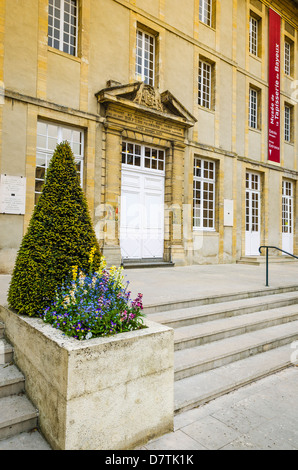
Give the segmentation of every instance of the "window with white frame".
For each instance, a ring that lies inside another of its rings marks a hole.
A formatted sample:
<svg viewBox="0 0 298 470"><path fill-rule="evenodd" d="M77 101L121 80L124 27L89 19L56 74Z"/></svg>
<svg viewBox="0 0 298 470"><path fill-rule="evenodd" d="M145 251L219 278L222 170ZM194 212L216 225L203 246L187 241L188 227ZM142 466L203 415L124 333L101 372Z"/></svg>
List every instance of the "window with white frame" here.
<svg viewBox="0 0 298 470"><path fill-rule="evenodd" d="M293 142L294 130L293 131L294 119L294 106L287 104L285 104L284 109L284 138L286 142Z"/></svg>
<svg viewBox="0 0 298 470"><path fill-rule="evenodd" d="M78 174L80 178L81 186L83 186L83 170L84 148L84 132L80 129L64 126L60 126L57 124L44 121L38 121L37 126L37 144L36 161L35 184L35 204L36 204L42 191L45 179L47 169L56 147L60 143L64 141L68 141L73 152L75 159Z"/></svg>
<svg viewBox="0 0 298 470"><path fill-rule="evenodd" d="M193 183L193 227L197 229L208 230L215 230L215 162L197 157L194 160Z"/></svg>
<svg viewBox="0 0 298 470"><path fill-rule="evenodd" d="M284 50L284 72L287 76L291 76L291 70L292 52L292 46L290 42L286 40L285 39Z"/></svg>
<svg viewBox="0 0 298 470"><path fill-rule="evenodd" d="M142 170L155 170L165 172L165 151L161 149L146 146L135 143L123 141L122 146L122 164L137 167Z"/></svg>
<svg viewBox="0 0 298 470"><path fill-rule="evenodd" d="M253 129L257 129L258 127L258 91L253 88L250 88L249 91L249 127Z"/></svg>
<svg viewBox="0 0 298 470"><path fill-rule="evenodd" d="M259 26L259 21L255 18L251 16L250 15L249 30L249 52L257 57L258 53L258 46Z"/></svg>
<svg viewBox="0 0 298 470"><path fill-rule="evenodd" d="M49 0L48 13L48 45L54 48L74 56L77 56L78 30L78 9L77 0Z"/></svg>
<svg viewBox="0 0 298 470"><path fill-rule="evenodd" d="M294 203L293 194L293 183L289 181L283 180L282 183L282 233L289 233L289 234L293 233L293 201Z"/></svg>
<svg viewBox="0 0 298 470"><path fill-rule="evenodd" d="M200 0L199 7L199 20L209 26L212 26L212 0Z"/></svg>
<svg viewBox="0 0 298 470"><path fill-rule="evenodd" d="M136 46L136 69L135 71L137 79L143 81L147 84L154 86L155 64L155 37L147 32L137 29Z"/></svg>
<svg viewBox="0 0 298 470"><path fill-rule="evenodd" d="M211 109L212 87L212 65L204 61L200 60L199 63L198 86L198 104L203 107Z"/></svg>

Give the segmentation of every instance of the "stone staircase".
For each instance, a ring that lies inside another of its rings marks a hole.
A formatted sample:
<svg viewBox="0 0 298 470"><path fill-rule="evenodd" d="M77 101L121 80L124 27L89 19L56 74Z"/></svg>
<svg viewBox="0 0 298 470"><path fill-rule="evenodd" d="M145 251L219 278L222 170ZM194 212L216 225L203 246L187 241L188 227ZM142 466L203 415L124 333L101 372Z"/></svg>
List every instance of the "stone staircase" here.
<svg viewBox="0 0 298 470"><path fill-rule="evenodd" d="M269 288L256 291L233 294L227 294L148 306L143 309L150 320L166 325L174 329L175 367L175 414L197 407L214 399L268 375L272 374L292 365L291 360L291 343L298 340L298 285L279 288ZM5 339L4 326L0 321L0 450L12 449L49 450L50 448L36 429L38 425L38 412L25 395L25 378L13 363L13 348Z"/></svg>
<svg viewBox="0 0 298 470"><path fill-rule="evenodd" d="M262 290L253 292L202 298L184 302L151 306L144 309L149 319L174 328L175 348L175 414L179 413L201 405L213 399L278 371L291 365L291 343L298 339L298 285L288 287Z"/></svg>
<svg viewBox="0 0 298 470"><path fill-rule="evenodd" d="M25 379L23 375L13 363L13 348L6 340L4 336L4 325L0 321L0 450L44 450L49 449L49 447L37 430L38 420L38 412L26 396L25 391Z"/></svg>

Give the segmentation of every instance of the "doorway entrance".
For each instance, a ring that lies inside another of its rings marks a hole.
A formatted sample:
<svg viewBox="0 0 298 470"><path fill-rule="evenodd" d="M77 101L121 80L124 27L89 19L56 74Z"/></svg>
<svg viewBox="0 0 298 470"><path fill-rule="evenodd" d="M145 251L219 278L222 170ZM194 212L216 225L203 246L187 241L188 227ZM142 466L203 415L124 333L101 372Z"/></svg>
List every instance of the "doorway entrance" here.
<svg viewBox="0 0 298 470"><path fill-rule="evenodd" d="M260 239L260 232L261 210L261 190L260 175L256 173L248 172L246 174L246 219L245 242L245 256L254 256L259 255Z"/></svg>
<svg viewBox="0 0 298 470"><path fill-rule="evenodd" d="M165 150L129 142L123 142L122 147L121 203L120 226L120 239L121 255L123 259L140 259L163 258L164 250L164 198L165 176Z"/></svg>
<svg viewBox="0 0 298 470"><path fill-rule="evenodd" d="M293 183L287 180L283 180L282 185L282 249L286 251L291 254L293 254Z"/></svg>

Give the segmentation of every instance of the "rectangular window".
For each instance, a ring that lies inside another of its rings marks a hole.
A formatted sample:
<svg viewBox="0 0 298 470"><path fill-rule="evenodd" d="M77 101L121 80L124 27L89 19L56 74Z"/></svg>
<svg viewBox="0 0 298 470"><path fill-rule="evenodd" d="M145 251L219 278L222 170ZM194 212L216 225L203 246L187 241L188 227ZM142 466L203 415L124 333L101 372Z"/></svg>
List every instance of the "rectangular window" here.
<svg viewBox="0 0 298 470"><path fill-rule="evenodd" d="M285 114L284 116L285 120L285 124L284 131L285 129L284 137L286 142L291 142L291 109L289 106L285 106Z"/></svg>
<svg viewBox="0 0 298 470"><path fill-rule="evenodd" d="M259 128L258 127L258 93L256 89L250 88L249 93L249 127L255 129Z"/></svg>
<svg viewBox="0 0 298 470"><path fill-rule="evenodd" d="M57 144L67 140L69 143L73 152L75 159L78 173L80 177L81 187L83 184L83 170L84 148L84 132L80 129L67 127L63 127L53 123L48 123L44 121L38 121L37 128L37 144L36 163L35 186L35 204L36 204L41 193L47 170Z"/></svg>
<svg viewBox="0 0 298 470"><path fill-rule="evenodd" d="M49 0L48 21L48 45L54 48L77 57L78 13L77 0Z"/></svg>
<svg viewBox="0 0 298 470"><path fill-rule="evenodd" d="M142 170L155 170L164 172L165 168L165 151L157 148L149 147L142 145L123 141L122 146L122 164L132 166L136 168L137 167Z"/></svg>
<svg viewBox="0 0 298 470"><path fill-rule="evenodd" d="M212 26L212 0L200 0L199 9L199 20L209 26Z"/></svg>
<svg viewBox="0 0 298 470"><path fill-rule="evenodd" d="M259 21L255 18L251 16L250 19L249 38L249 52L254 55L258 57L258 46L259 26Z"/></svg>
<svg viewBox="0 0 298 470"><path fill-rule="evenodd" d="M196 157L194 160L193 187L193 224L194 228L206 230L215 230L215 162L208 160L201 159Z"/></svg>
<svg viewBox="0 0 298 470"><path fill-rule="evenodd" d="M291 44L287 41L285 41L285 47L284 54L285 52L284 63L284 71L286 75L290 76L291 74Z"/></svg>
<svg viewBox="0 0 298 470"><path fill-rule="evenodd" d="M212 82L212 68L211 64L203 61L199 61L199 65L198 88L198 104L203 107L211 109L211 104Z"/></svg>
<svg viewBox="0 0 298 470"><path fill-rule="evenodd" d="M155 37L148 33L141 30L137 30L136 47L136 79L143 81L147 84L154 86L155 64Z"/></svg>

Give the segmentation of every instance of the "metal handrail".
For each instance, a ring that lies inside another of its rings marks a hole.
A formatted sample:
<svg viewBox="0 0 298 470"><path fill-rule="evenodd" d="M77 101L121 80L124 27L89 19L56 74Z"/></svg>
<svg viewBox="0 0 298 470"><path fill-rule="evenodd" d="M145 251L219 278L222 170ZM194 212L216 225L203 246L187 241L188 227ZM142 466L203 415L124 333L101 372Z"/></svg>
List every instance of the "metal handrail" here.
<svg viewBox="0 0 298 470"><path fill-rule="evenodd" d="M298 257L290 253L275 246L260 246L259 248L259 252L261 255L261 251L264 247L266 250L266 287L270 286L269 285L268 281L269 277L269 260L268 253L269 249L275 249L284 253L294 258L298 259Z"/></svg>

